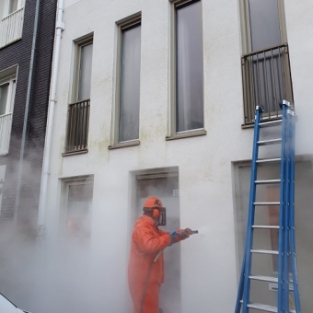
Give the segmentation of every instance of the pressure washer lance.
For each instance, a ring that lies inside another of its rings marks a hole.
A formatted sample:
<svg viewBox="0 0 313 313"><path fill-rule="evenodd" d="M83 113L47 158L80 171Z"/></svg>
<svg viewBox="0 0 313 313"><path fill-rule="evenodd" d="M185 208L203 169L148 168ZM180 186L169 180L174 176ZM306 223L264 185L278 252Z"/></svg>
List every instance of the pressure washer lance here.
<svg viewBox="0 0 313 313"><path fill-rule="evenodd" d="M149 279L154 265L162 253L164 249L160 251L159 251L153 260L150 266L146 279L144 286L142 300L140 306L139 313L142 313L143 309L143 306L147 290ZM175 237L178 237L197 234L200 232L197 230L186 229L182 232L175 232Z"/></svg>

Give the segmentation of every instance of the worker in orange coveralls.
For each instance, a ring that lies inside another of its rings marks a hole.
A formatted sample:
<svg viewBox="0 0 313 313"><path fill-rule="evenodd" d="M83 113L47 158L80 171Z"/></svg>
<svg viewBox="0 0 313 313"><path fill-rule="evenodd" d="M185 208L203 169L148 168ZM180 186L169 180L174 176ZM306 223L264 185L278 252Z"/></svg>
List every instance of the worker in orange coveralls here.
<svg viewBox="0 0 313 313"><path fill-rule="evenodd" d="M133 303L133 313L156 313L163 312L159 308L159 294L161 285L164 281L164 267L163 250L167 247L181 240L188 238L192 231L188 228L184 230L173 231L172 233L162 231L157 227L166 225L166 210L163 206L161 200L155 197L150 197L145 202L143 208L144 213L136 222L133 230L130 255L128 271L128 280L130 292Z"/></svg>

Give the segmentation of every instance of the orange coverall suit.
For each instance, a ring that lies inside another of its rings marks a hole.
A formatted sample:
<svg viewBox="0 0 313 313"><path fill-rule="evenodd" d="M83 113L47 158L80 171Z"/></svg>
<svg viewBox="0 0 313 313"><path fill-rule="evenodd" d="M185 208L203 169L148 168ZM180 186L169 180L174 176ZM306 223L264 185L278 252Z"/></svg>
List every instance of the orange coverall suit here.
<svg viewBox="0 0 313 313"><path fill-rule="evenodd" d="M142 300L146 278L150 267L157 254L171 243L171 237L169 233L158 229L153 219L148 216L144 215L135 222L135 224L132 236L131 248L128 271L128 280L130 292L133 303L133 313L139 313L140 307ZM164 265L163 252L155 263L151 272L143 305L142 313L159 313L159 308L158 304L159 300L159 293L161 285L164 281ZM178 238L174 239L177 242L184 238Z"/></svg>

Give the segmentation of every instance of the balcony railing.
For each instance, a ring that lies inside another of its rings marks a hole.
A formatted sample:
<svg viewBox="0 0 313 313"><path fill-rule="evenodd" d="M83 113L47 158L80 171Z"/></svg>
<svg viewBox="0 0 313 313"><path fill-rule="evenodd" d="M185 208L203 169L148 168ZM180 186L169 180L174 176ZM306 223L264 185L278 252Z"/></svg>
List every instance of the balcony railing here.
<svg viewBox="0 0 313 313"><path fill-rule="evenodd" d="M87 149L88 132L89 124L89 114L90 100L85 100L80 102L74 103L69 105L68 112L68 116L67 133L65 153L69 153L83 151Z"/></svg>
<svg viewBox="0 0 313 313"><path fill-rule="evenodd" d="M0 48L1 48L21 38L22 37L22 33L24 16L24 8L21 8L6 17L1 20L0 25Z"/></svg>
<svg viewBox="0 0 313 313"><path fill-rule="evenodd" d="M0 155L4 155L8 153L9 151L9 147L11 134L12 122L12 113L8 113L0 116Z"/></svg>
<svg viewBox="0 0 313 313"><path fill-rule="evenodd" d="M244 123L245 125L254 123L255 106L262 106L264 109L263 118L272 119L277 119L281 113L279 103L285 99L293 102L293 97L290 68L288 48L288 44L283 44L278 46L244 55L242 58L242 71L243 87L244 109Z"/></svg>

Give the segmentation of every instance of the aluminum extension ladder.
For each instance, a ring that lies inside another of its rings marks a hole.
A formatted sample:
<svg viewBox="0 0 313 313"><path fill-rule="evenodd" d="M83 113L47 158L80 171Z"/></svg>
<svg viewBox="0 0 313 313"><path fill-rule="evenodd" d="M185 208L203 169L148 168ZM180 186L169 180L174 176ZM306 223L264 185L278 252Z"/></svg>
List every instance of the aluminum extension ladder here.
<svg viewBox="0 0 313 313"><path fill-rule="evenodd" d="M300 313L300 304L297 274L295 238L294 188L294 165L295 161L294 138L294 112L289 102L284 100L281 104L282 116L280 120L274 121L261 121L262 108L258 107L256 109L254 131L254 138L251 173L249 207L246 238L245 248L238 291L235 310L235 313L249 313L250 308L254 311L282 313ZM276 283L278 287L277 298L277 306L272 306L267 304L255 303L250 302L250 284L252 280L261 281L267 283ZM251 273L252 265L252 254L265 254L278 256L278 277L273 277L261 276L255 273ZM277 229L279 233L278 251L255 249L253 247L253 241L254 229ZM256 225L254 221L255 219L255 210L266 206L279 206L279 225ZM256 194L257 186L262 184L279 184L280 188L280 202L256 202ZM258 164L272 164L275 162L280 162L280 179L264 180L257 180ZM270 144L281 144L281 158L258 159L259 151L259 147ZM260 141L260 128L276 126L281 126L281 138ZM290 294L289 285L293 287L294 308L289 308L289 297L293 295ZM289 278L290 267L291 265L292 279Z"/></svg>

